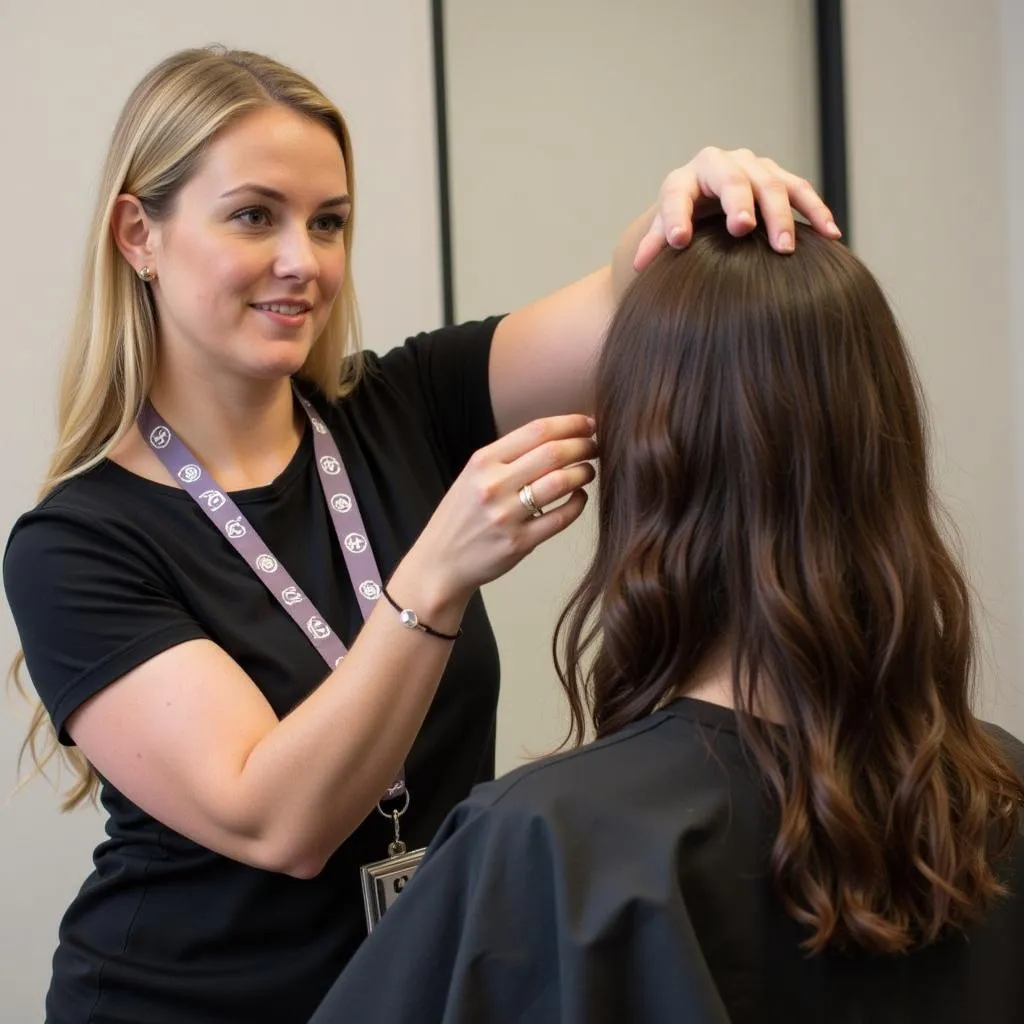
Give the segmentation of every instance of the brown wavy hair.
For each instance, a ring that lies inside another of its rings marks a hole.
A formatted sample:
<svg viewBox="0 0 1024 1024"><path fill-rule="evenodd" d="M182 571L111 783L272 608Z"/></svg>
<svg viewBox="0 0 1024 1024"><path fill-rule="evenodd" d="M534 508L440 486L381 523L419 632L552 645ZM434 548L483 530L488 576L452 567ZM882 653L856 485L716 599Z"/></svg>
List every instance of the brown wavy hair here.
<svg viewBox="0 0 1024 1024"><path fill-rule="evenodd" d="M968 585L945 537L930 480L920 388L896 321L876 280L848 249L799 226L796 253L784 258L772 252L763 230L736 240L718 218L701 225L687 251L664 251L632 285L613 320L596 375L600 478L597 552L559 621L554 651L573 717L569 736L581 743L590 724L599 736L615 732L678 694L717 650L727 650L741 739L780 816L769 865L787 913L809 929L805 949L857 948L889 955L924 945L981 917L989 901L1004 893L995 864L1016 836L1024 791L1003 753L972 714L974 646ZM780 712L778 725L753 714L764 699Z"/></svg>

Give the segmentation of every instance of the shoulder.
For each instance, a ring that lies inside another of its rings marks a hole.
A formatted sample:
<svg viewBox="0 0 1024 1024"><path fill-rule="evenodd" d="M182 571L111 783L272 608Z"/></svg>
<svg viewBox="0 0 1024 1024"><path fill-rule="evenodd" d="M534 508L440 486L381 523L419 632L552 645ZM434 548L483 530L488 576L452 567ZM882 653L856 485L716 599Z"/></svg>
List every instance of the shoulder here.
<svg viewBox="0 0 1024 1024"><path fill-rule="evenodd" d="M743 863L750 850L758 849L764 820L759 793L747 773L726 766L734 760L735 734L716 736L701 722L664 709L595 742L518 768L497 780L477 786L449 816L431 848L431 877L458 873L470 887L487 893L492 904L495 892L539 892L554 886L564 895L563 907L585 907L595 880L600 879L605 909L619 907L635 899L637 871L642 873L651 899L671 899L678 886L676 872L663 870L678 850L686 848L693 864Z"/></svg>
<svg viewBox="0 0 1024 1024"><path fill-rule="evenodd" d="M412 335L402 343L382 353L367 350L362 354L363 372L356 391L390 386L405 389L414 384L418 388L435 388L438 383L468 375L475 376L482 372L486 373L493 336L502 316L493 316L483 319L444 326Z"/></svg>
<svg viewBox="0 0 1024 1024"><path fill-rule="evenodd" d="M392 438L398 445L407 445L412 434L430 446L433 457L450 482L476 450L494 441L497 435L490 395L489 372L491 344L499 316L420 333L382 355L367 351L363 356L363 371L354 388L339 399L321 407L323 415L338 432L355 431L375 445Z"/></svg>
<svg viewBox="0 0 1024 1024"><path fill-rule="evenodd" d="M110 463L104 463L81 475L63 483L43 497L35 507L22 514L15 522L8 537L7 550L32 547L43 539L69 535L117 538L119 532L138 529L137 506L132 488L121 486L118 477L132 475Z"/></svg>
<svg viewBox="0 0 1024 1024"><path fill-rule="evenodd" d="M105 463L58 486L15 522L6 541L3 558L4 583L10 599L28 594L38 601L49 591L65 593L71 588L93 588L101 577L107 580L116 576L128 580L163 577L164 558L160 554L160 537L180 531L180 515L189 513L183 503L184 492L133 477L131 473L111 463Z"/></svg>
<svg viewBox="0 0 1024 1024"><path fill-rule="evenodd" d="M604 815L623 817L646 814L646 809L664 798L665 779L685 770L693 786L702 785L704 771L719 772L713 763L715 756L697 724L668 711L657 711L609 736L516 768L497 780L477 786L462 804L467 820L483 814L498 828L508 824L517 827L526 819L555 821L587 820Z"/></svg>
<svg viewBox="0 0 1024 1024"><path fill-rule="evenodd" d="M63 483L43 497L35 507L23 513L15 522L8 537L6 557L26 549L32 549L47 538L53 538L63 534L84 531L101 534L109 520L117 518L116 503L102 496L103 487L96 488L94 474L90 473Z"/></svg>
<svg viewBox="0 0 1024 1024"><path fill-rule="evenodd" d="M498 315L442 326L432 330L420 332L407 338L403 344L395 347L379 358L382 365L407 359L437 354L460 353L464 350L477 350L482 347L485 355L493 338L495 331L504 316Z"/></svg>
<svg viewBox="0 0 1024 1024"><path fill-rule="evenodd" d="M984 721L980 723L985 731L996 741L1010 762L1020 779L1024 782L1024 744L1015 736L1003 728L991 722Z"/></svg>

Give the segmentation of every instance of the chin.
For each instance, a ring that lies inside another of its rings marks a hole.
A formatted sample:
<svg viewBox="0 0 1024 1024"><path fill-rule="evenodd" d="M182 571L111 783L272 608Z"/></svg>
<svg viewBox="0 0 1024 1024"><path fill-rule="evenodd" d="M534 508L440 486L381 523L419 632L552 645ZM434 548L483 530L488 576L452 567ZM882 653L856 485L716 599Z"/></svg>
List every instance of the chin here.
<svg viewBox="0 0 1024 1024"><path fill-rule="evenodd" d="M256 351L249 353L249 357L244 362L244 371L259 379L270 380L293 376L303 366L310 353L312 346L308 344L286 343L277 342L267 346L261 346Z"/></svg>
<svg viewBox="0 0 1024 1024"><path fill-rule="evenodd" d="M292 377L304 366L305 358L301 359L268 361L260 365L247 367L248 375L261 380L277 380Z"/></svg>

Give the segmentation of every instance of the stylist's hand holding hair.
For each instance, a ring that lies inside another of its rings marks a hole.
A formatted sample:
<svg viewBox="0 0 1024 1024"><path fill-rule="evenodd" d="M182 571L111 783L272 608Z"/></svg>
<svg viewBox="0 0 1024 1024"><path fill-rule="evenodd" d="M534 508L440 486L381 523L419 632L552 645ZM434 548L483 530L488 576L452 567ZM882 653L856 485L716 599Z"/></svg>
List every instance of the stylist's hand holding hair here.
<svg viewBox="0 0 1024 1024"><path fill-rule="evenodd" d="M564 530L582 514L588 497L583 487L593 481L596 472L588 460L595 458L594 421L578 414L539 419L520 427L476 452L441 502L398 571L420 582L431 580L439 605L453 604L460 610L480 586L506 573L536 547ZM543 514L531 516L524 508L521 491L526 485Z"/></svg>
<svg viewBox="0 0 1024 1024"><path fill-rule="evenodd" d="M725 151L716 147L706 147L685 165L672 171L662 182L658 201L637 223L646 223L646 229L634 253L633 269L640 272L666 244L676 248L685 248L692 238L694 221L706 213L721 210L725 213L728 230L735 236L745 235L756 226L756 207L760 208L771 245L780 253L792 252L795 242L793 210L798 210L824 237L839 238L841 233L828 208L807 180L785 170L771 159L757 156L748 149Z"/></svg>

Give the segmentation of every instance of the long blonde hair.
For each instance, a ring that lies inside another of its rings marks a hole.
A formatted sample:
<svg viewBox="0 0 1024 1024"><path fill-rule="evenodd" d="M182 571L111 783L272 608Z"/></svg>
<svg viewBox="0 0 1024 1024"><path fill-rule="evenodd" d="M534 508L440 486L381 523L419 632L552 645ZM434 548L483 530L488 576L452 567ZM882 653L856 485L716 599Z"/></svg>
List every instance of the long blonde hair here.
<svg viewBox="0 0 1024 1024"><path fill-rule="evenodd" d="M118 250L110 227L116 197L127 192L137 197L148 215L158 221L170 215L179 190L193 177L213 136L254 111L274 105L287 107L325 125L339 141L346 167L349 195L355 196L353 157L348 129L342 114L312 83L288 67L257 53L217 48L183 50L164 60L141 80L123 108L109 147L87 245L77 310L61 380L58 411L58 439L40 496L104 460L132 427L153 381L157 346L156 322L149 290ZM324 329L299 372L332 400L352 390L362 370L358 314L352 278L348 273ZM19 767L28 754L39 774L58 752L76 778L60 802L64 812L97 797L99 777L76 747L61 747L46 710L36 701L29 730L19 753ZM21 674L25 653L19 651L11 667L11 680L20 693L30 700ZM347 257L351 256L353 217L348 218L342 234Z"/></svg>

